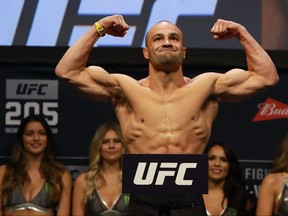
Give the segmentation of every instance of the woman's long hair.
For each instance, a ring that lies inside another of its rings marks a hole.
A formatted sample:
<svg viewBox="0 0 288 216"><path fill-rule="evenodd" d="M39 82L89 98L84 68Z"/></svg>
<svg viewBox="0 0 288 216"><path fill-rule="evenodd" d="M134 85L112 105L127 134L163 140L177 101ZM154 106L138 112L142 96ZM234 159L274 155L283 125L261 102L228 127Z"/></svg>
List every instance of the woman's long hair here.
<svg viewBox="0 0 288 216"><path fill-rule="evenodd" d="M17 187L19 187L25 191L31 183L31 179L28 174L27 169L27 164L26 153L23 142L23 135L25 131L27 124L31 122L38 122L44 127L47 137L47 147L45 148L41 163L39 170L41 174L45 180L49 185L49 196L52 202L58 202L61 196L63 188L62 176L66 168L65 166L55 160L55 148L52 133L50 128L44 117L40 115L32 115L23 119L20 125L16 134L16 137L10 158L6 165L6 169L5 173L3 177L2 184L0 190L2 207L5 208L6 204L7 206L8 193Z"/></svg>
<svg viewBox="0 0 288 216"><path fill-rule="evenodd" d="M230 147L219 142L214 142L214 143L206 147L204 154L208 154L211 148L215 146L219 146L223 148L225 154L228 160L229 165L229 169L227 177L226 177L223 189L224 193L224 197L222 201L222 206L224 203L225 198L227 198L228 202L228 206L236 209L240 211L245 212L246 207L248 200L248 193L245 187L246 183L243 176L242 175L241 169L237 157L233 151Z"/></svg>
<svg viewBox="0 0 288 216"><path fill-rule="evenodd" d="M288 172L288 133L287 133L282 140L279 146L278 147L275 157L272 170L271 172L273 173L284 172Z"/></svg>
<svg viewBox="0 0 288 216"><path fill-rule="evenodd" d="M90 146L89 161L89 170L86 177L87 184L88 188L86 193L84 202L86 203L88 198L92 196L93 192L96 188L95 181L99 179L103 180L104 181L102 174L103 166L103 160L101 154L101 149L104 137L106 133L110 130L111 130L115 131L123 146L123 152L126 152L126 146L122 136L121 130L119 124L114 122L106 122L99 126L93 138L92 139ZM122 179L122 172L120 172L119 175L119 183ZM121 160L119 160L120 168L121 166Z"/></svg>

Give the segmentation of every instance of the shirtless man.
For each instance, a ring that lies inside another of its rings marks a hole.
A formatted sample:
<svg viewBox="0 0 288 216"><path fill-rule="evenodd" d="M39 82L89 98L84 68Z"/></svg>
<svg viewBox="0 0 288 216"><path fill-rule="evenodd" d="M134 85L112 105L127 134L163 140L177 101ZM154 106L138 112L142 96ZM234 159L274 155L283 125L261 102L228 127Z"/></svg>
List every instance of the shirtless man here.
<svg viewBox="0 0 288 216"><path fill-rule="evenodd" d="M86 66L87 60L95 42L105 33L117 37L124 37L129 28L122 15L114 15L103 18L69 48L56 67L56 74L67 81L93 100L107 102L111 102L115 108L115 112L120 124L124 139L127 143L130 153L181 154L202 154L210 137L212 124L216 116L220 101L236 102L246 99L276 84L279 78L274 64L266 52L253 38L243 26L237 23L219 19L210 30L216 40L236 37L243 47L247 58L248 70L238 69L233 69L225 73L207 72L191 79L183 76L182 64L186 54L186 49L183 45L183 36L181 30L170 22L162 21L154 25L148 32L146 36L146 46L143 50L144 59L149 60L149 75L140 81L123 74L113 74L98 66Z"/></svg>

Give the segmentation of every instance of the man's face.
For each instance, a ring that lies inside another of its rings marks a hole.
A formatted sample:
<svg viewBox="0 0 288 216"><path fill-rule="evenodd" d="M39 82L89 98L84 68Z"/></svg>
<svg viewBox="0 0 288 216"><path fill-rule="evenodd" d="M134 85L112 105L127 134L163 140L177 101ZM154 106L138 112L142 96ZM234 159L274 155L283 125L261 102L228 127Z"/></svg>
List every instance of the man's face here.
<svg viewBox="0 0 288 216"><path fill-rule="evenodd" d="M147 35L147 41L146 48L144 51L144 57L149 60L154 65L177 65L182 64L184 57L185 59L186 50L183 46L183 39L182 32L174 24L167 22L160 22L150 29Z"/></svg>

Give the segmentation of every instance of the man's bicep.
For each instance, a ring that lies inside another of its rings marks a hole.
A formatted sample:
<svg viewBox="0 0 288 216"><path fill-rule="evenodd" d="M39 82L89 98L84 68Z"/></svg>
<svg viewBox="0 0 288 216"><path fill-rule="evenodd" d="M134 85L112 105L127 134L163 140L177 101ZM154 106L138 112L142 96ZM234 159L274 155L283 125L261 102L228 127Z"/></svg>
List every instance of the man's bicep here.
<svg viewBox="0 0 288 216"><path fill-rule="evenodd" d="M249 98L260 91L261 87L253 76L253 74L247 71L240 69L232 69L224 74L220 75L216 82L215 83L214 94L221 97L223 100L230 101L238 101Z"/></svg>
<svg viewBox="0 0 288 216"><path fill-rule="evenodd" d="M107 72L107 71L100 67L94 66L90 66L92 67L88 67L84 70L76 77L75 78L70 80L71 83L82 93L88 97L94 100L99 101L105 101L110 100L111 97L118 91L119 91L119 86L117 82L114 77Z"/></svg>
<svg viewBox="0 0 288 216"><path fill-rule="evenodd" d="M104 87L110 87L117 86L118 84L116 80L113 75L109 74L106 70L101 67L97 66L91 66L86 69L87 71L87 73L92 82L94 82L94 83Z"/></svg>

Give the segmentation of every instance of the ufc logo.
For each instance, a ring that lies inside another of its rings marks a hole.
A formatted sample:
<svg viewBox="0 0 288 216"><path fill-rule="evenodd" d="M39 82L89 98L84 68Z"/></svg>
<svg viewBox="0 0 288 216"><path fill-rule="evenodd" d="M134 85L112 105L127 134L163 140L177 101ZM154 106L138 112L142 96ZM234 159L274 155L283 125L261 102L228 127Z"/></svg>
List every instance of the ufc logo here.
<svg viewBox="0 0 288 216"><path fill-rule="evenodd" d="M31 83L29 84L25 83L23 84L18 84L16 91L16 94L21 95L30 95L34 92L38 95L46 95L46 93L44 89L48 87L48 84L41 84L35 83Z"/></svg>
<svg viewBox="0 0 288 216"><path fill-rule="evenodd" d="M28 79L7 79L6 82L6 99L13 100L17 99L34 100L58 100L58 80L40 80L36 79L32 80Z"/></svg>
<svg viewBox="0 0 288 216"><path fill-rule="evenodd" d="M191 186L193 182L193 180L189 179L191 180L184 179L187 169L197 168L197 163L180 163L178 168L178 163L164 162L160 163L160 167L158 169L158 162L153 162L149 163L143 162L139 162L136 171L135 176L133 182L136 185L152 185L155 179L155 185L163 185L166 177L174 177L175 179L175 184L178 185L182 185ZM146 164L149 164L146 176L146 178L144 178L144 174L146 169Z"/></svg>
<svg viewBox="0 0 288 216"><path fill-rule="evenodd" d="M133 23L126 37L119 39L106 37L100 40L98 44L101 46L133 46L140 47L145 41L145 30L149 29L152 24L164 19L176 23L179 16L213 16L217 5L218 0L187 0L179 2L179 0L136 0L128 0L124 1L118 0L59 0L39 0L35 1L27 0L10 1L8 0L0 0L0 20L5 20L6 22L0 22L0 45L53 46L66 46L74 42L86 31L91 27L91 22L101 18L104 16L114 14L122 14L126 17L132 17ZM167 13L167 4L172 9ZM150 15L147 20L146 13ZM27 19L28 15L32 19ZM140 34L136 34L139 30ZM46 21L49 17L49 22ZM143 10L145 12L143 17Z"/></svg>

